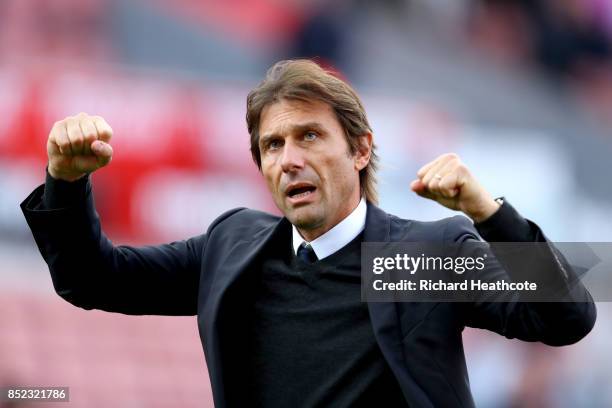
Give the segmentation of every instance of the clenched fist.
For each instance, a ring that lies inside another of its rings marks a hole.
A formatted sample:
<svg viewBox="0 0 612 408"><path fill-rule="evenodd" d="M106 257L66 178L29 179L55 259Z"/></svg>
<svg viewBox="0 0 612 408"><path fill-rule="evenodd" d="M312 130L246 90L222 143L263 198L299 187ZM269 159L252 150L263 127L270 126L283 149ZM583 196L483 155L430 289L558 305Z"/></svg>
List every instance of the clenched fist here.
<svg viewBox="0 0 612 408"><path fill-rule="evenodd" d="M113 133L112 129L101 116L91 116L85 113L80 113L75 116L70 116L60 121L56 122L52 128L47 141L48 167L49 174L54 178L69 181L74 181L106 165L111 161L113 150L109 143Z"/></svg>
<svg viewBox="0 0 612 408"><path fill-rule="evenodd" d="M447 153L422 167L417 173L417 179L411 183L411 189L419 195L433 200L450 209L462 211L476 222L482 222L495 213L500 206L484 188L480 185L457 155L453 153Z"/></svg>

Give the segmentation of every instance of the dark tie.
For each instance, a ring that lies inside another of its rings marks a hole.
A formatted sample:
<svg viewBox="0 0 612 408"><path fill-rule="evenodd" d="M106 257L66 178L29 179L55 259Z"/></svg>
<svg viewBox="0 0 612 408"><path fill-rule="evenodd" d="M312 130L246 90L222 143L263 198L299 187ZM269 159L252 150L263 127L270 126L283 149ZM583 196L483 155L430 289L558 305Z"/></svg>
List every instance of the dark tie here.
<svg viewBox="0 0 612 408"><path fill-rule="evenodd" d="M318 260L318 259L314 251L310 245L303 242L299 247L297 251L297 257L299 258L306 263L310 264Z"/></svg>

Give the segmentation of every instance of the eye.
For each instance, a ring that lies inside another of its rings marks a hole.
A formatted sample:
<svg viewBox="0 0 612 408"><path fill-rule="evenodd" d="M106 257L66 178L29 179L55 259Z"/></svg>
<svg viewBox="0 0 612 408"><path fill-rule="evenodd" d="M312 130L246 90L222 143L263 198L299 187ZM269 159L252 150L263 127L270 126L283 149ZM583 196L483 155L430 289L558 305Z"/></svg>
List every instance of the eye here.
<svg viewBox="0 0 612 408"><path fill-rule="evenodd" d="M266 146L265 145L266 150L274 150L279 148L282 146L282 142L280 140L276 139L268 142Z"/></svg>
<svg viewBox="0 0 612 408"><path fill-rule="evenodd" d="M304 134L304 139L307 141L311 141L315 140L318 136L317 133L313 132L314 131L309 131Z"/></svg>

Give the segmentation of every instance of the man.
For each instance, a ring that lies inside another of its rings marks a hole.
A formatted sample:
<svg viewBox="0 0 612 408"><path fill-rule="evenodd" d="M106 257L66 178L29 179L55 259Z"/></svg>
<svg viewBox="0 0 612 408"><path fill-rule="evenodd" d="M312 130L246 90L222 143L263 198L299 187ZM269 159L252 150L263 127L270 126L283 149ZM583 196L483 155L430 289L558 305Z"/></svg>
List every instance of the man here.
<svg viewBox="0 0 612 408"><path fill-rule="evenodd" d="M114 246L103 233L95 211L88 174L111 162L111 127L100 117L81 114L55 123L46 144L49 158L47 179L21 205L43 257L48 263L57 293L75 306L132 314L197 315L216 406L473 406L460 334L465 326L486 328L507 336L554 345L572 344L586 335L595 323L595 307L582 285L568 285L574 276L551 257L552 274L571 298L589 301L541 304L513 301L502 303L401 303L360 301L360 243L426 241L456 244L479 239L477 232L488 241L547 242L539 228L519 215L507 202L493 199L455 154L445 154L421 168L410 187L418 194L466 214L476 226L463 216L428 223L405 220L387 214L376 206L375 171L377 162L372 134L362 103L350 86L308 60L278 62L247 99L247 124L251 139L251 151L283 218L248 209L234 209L218 217L203 235L165 245L144 247Z"/></svg>

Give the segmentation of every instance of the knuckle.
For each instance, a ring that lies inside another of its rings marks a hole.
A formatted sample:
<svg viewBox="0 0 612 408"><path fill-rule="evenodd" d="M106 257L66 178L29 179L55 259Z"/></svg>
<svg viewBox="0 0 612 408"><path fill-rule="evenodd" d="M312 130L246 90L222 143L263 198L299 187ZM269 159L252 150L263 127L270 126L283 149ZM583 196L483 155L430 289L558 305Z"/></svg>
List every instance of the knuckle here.
<svg viewBox="0 0 612 408"><path fill-rule="evenodd" d="M85 131L84 138L87 141L92 141L96 139L97 137L97 135L90 131L86 132Z"/></svg>
<svg viewBox="0 0 612 408"><path fill-rule="evenodd" d="M106 129L100 133L104 134L106 136L107 140L110 140L112 138L113 134L113 133L112 129L108 128L110 129Z"/></svg>
<svg viewBox="0 0 612 408"><path fill-rule="evenodd" d="M454 152L449 152L451 153L447 153L446 156L451 159L459 159L459 158L458 154Z"/></svg>
<svg viewBox="0 0 612 408"><path fill-rule="evenodd" d="M83 136L82 132L78 129L73 128L69 130L69 137L72 142L77 142L80 140L82 140Z"/></svg>

